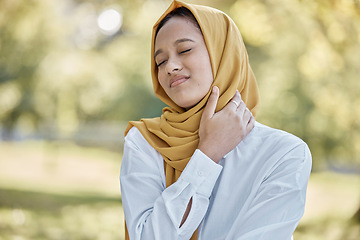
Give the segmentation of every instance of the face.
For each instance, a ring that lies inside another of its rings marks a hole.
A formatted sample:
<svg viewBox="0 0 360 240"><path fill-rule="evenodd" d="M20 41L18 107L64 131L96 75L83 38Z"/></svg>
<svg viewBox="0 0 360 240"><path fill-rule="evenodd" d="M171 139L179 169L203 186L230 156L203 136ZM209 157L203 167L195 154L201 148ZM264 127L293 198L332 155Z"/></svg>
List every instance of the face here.
<svg viewBox="0 0 360 240"><path fill-rule="evenodd" d="M197 104L209 91L213 82L213 75L209 55L204 40L203 36L199 29L189 19L182 17L174 16L160 29L155 40L155 54L154 52L155 61L158 67L158 81L166 93L171 99L175 103L179 106L188 109Z"/></svg>

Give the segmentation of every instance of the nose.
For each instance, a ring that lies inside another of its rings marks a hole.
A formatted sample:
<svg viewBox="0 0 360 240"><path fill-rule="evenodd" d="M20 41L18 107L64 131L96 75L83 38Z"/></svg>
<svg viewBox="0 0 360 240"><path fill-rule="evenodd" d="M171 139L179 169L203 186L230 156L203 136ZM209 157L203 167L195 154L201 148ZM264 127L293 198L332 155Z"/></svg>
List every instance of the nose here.
<svg viewBox="0 0 360 240"><path fill-rule="evenodd" d="M180 59L171 58L170 60L169 58L166 66L166 70L168 74L169 75L174 74L172 73L178 72L182 70L182 65L180 61L178 60Z"/></svg>

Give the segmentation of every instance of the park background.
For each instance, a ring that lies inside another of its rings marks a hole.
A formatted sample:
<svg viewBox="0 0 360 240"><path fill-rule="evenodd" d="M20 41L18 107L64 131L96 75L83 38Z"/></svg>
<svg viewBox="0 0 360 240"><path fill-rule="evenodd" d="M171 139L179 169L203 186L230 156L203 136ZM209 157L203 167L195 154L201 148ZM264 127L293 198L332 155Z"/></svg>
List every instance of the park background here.
<svg viewBox="0 0 360 240"><path fill-rule="evenodd" d="M77 240L96 239L103 240L124 239L123 216L118 178L120 169L123 143L123 132L128 120L159 116L164 105L153 95L150 74L150 41L152 26L171 1L166 0L0 0L0 240L54 240L73 239ZM272 127L283 129L298 136L308 143L313 156L313 168L309 183L305 213L294 235L296 240L351 240L360 239L360 61L360 0L226 0L192 1L187 2L209 5L222 10L232 17L242 33L259 86L261 97L261 106L257 120Z"/></svg>

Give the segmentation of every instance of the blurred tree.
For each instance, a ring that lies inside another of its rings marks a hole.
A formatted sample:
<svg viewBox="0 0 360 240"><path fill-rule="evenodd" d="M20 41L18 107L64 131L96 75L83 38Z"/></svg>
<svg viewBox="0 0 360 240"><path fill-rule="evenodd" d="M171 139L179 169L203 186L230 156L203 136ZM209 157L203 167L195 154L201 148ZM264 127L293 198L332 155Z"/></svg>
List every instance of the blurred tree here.
<svg viewBox="0 0 360 240"><path fill-rule="evenodd" d="M16 127L56 134L71 136L81 124L94 121L125 121L160 115L163 105L152 93L150 70L150 44L152 25L169 4L170 0L100 1L94 0L38 1L4 0L0 3L0 118L3 135ZM258 119L265 124L291 132L305 140L309 145L314 157L314 169L336 162L359 163L360 149L360 100L358 96L360 68L360 17L359 2L354 0L329 1L325 0L225 0L210 0L208 4L228 12L238 25L247 46L251 62L258 80L262 101ZM122 15L122 26L116 33L104 34L97 25L98 16L105 9L114 9ZM188 1L202 4L201 0Z"/></svg>
<svg viewBox="0 0 360 240"><path fill-rule="evenodd" d="M144 42L144 36L135 33L142 33L143 21L135 20L129 21L133 16L141 15L145 8L135 8L144 2L124 1L120 7L117 1L49 1L45 0L33 1L16 1L6 0L0 2L0 118L3 138L11 140L11 134L15 127L28 128L32 131L42 129L46 132L46 138L55 135L70 135L75 132L81 123L97 120L120 120L125 121L142 117L151 117L160 114L163 104L150 92L150 84L144 84L143 78L149 78L149 67L144 67L144 56L149 56L147 46ZM104 34L97 25L98 17L102 11L107 9L115 9L125 16L127 20L119 31L111 35ZM160 109L152 112L148 104L142 104L137 107L131 104L123 104L138 100L153 104ZM152 32L149 26L146 33Z"/></svg>
<svg viewBox="0 0 360 240"><path fill-rule="evenodd" d="M21 116L28 118L32 123L36 123L39 117L37 113L34 109L33 94L33 89L35 85L35 74L39 63L45 55L48 48L48 36L43 33L45 27L41 18L37 13L41 10L41 5L33 1L27 1L25 4L20 1L11 1L7 0L0 2L0 32L0 119L3 126L4 137L9 138L12 130Z"/></svg>
<svg viewBox="0 0 360 240"><path fill-rule="evenodd" d="M285 129L299 136L309 144L314 158L314 168L319 167L325 163L333 160L340 161L346 160L359 163L359 115L360 111L358 93L360 85L357 79L360 72L358 65L360 58L359 38L360 34L360 21L359 8L354 1L341 0L337 1L320 0L316 1L263 1L257 0L251 1L239 0L231 7L231 14L238 25L248 47L250 58L259 82L262 100L259 120L274 127Z"/></svg>

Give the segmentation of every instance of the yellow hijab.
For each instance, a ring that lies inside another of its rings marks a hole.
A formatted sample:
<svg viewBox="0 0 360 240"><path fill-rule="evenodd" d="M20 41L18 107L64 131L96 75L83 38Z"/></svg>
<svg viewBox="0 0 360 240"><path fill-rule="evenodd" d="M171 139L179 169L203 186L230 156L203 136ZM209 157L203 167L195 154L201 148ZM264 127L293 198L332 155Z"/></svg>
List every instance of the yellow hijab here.
<svg viewBox="0 0 360 240"><path fill-rule="evenodd" d="M184 7L190 10L196 19L202 31L209 54L214 78L213 86L218 86L220 91L220 95L217 106L216 111L221 110L233 97L237 88L241 94L242 99L255 117L257 111L259 100L258 88L255 77L249 63L247 52L240 33L237 27L230 17L224 13L216 9L204 6L190 4L175 0L157 21L153 27L151 50L151 68L153 85L155 93L168 107L163 108L163 113L159 118L145 119L129 122L125 135L133 126L137 127L149 144L157 150L161 154L164 159L164 165L166 180L166 185L169 186L177 180L196 149L198 145L199 139L198 133L201 116L211 91L196 105L187 111L183 108L175 104L165 93L158 81L157 68L154 58L155 35L158 25L165 16L175 9L180 7ZM196 232L192 239L197 239Z"/></svg>

